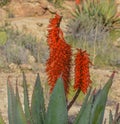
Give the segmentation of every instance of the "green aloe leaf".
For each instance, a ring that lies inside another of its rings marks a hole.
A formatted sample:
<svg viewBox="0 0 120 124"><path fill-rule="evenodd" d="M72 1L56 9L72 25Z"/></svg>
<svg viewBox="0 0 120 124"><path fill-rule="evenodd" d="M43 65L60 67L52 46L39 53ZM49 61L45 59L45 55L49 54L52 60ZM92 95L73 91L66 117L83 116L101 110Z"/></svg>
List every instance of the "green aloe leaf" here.
<svg viewBox="0 0 120 124"><path fill-rule="evenodd" d="M74 124L78 124L82 122L80 121L84 118L85 121L86 119L85 120L86 116L87 115L83 114L84 112L85 111L86 111L86 108L89 109L91 105L91 103L89 107L88 102L88 100L90 96L91 89L90 89L86 96L81 108L79 113L78 114L77 118L75 120ZM86 124L85 122L84 124ZM87 112L85 112L85 113L86 113ZM84 116L84 117L83 118L83 116Z"/></svg>
<svg viewBox="0 0 120 124"><path fill-rule="evenodd" d="M0 124L5 124L5 123L1 114L0 112Z"/></svg>
<svg viewBox="0 0 120 124"><path fill-rule="evenodd" d="M87 104L85 109L82 114L79 120L76 124L89 124L90 120L90 116L92 107L93 97L92 97Z"/></svg>
<svg viewBox="0 0 120 124"><path fill-rule="evenodd" d="M40 77L38 73L36 81L34 88L34 90L32 96L31 111L31 113L34 124L44 124L45 116L45 106L44 101L43 90L41 86Z"/></svg>
<svg viewBox="0 0 120 124"><path fill-rule="evenodd" d="M29 122L30 124L34 124L33 123L30 112L29 103L28 91L26 78L24 72L23 73L23 81L24 95L24 105L25 115L28 123Z"/></svg>
<svg viewBox="0 0 120 124"><path fill-rule="evenodd" d="M9 124L27 124L27 122L25 118L24 111L23 113L22 105L21 105L19 96L17 86L16 84L16 96L13 89L10 83L9 78L8 80L7 86L8 100L8 116Z"/></svg>
<svg viewBox="0 0 120 124"><path fill-rule="evenodd" d="M93 107L92 108L90 120L90 124L102 124L104 115L104 112L106 104L108 93L111 86L113 82L114 75L114 71L113 73L108 81L103 88L97 95L94 101Z"/></svg>
<svg viewBox="0 0 120 124"><path fill-rule="evenodd" d="M113 21L115 16L117 12L117 8L116 4L114 0L110 0L109 4L108 5L109 9L108 7L108 11L106 16L106 20L111 22L112 21Z"/></svg>
<svg viewBox="0 0 120 124"><path fill-rule="evenodd" d="M21 104L18 90L17 85L16 86L16 98L15 96L16 100L16 105L14 106L16 106L15 110L16 118L16 123L14 124L28 124L26 119L25 116L24 112L23 111L22 104Z"/></svg>
<svg viewBox="0 0 120 124"><path fill-rule="evenodd" d="M76 119L74 124L102 124L103 120L104 112L106 104L108 92L111 86L113 81L114 73L113 73L108 81L105 85L102 90L98 90L100 91L98 92L94 95L90 97L90 91L87 95L79 113Z"/></svg>
<svg viewBox="0 0 120 124"><path fill-rule="evenodd" d="M7 87L8 101L8 116L9 124L17 124L16 121L15 112L16 106L15 101L16 103L16 99L15 96L14 91L10 83L9 79L8 78Z"/></svg>
<svg viewBox="0 0 120 124"><path fill-rule="evenodd" d="M117 123L118 124L120 124L120 118L118 118Z"/></svg>
<svg viewBox="0 0 120 124"><path fill-rule="evenodd" d="M46 115L45 124L68 124L68 119L67 110L66 99L64 91L63 81L59 78L57 81L57 82L51 95L50 100L48 107L47 113Z"/></svg>

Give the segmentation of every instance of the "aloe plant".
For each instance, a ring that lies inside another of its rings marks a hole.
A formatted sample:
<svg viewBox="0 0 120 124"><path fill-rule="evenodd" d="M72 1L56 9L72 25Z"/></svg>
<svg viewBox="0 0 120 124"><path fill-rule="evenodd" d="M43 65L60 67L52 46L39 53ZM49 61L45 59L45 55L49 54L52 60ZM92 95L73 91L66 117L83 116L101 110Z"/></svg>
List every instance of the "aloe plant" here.
<svg viewBox="0 0 120 124"><path fill-rule="evenodd" d="M16 86L16 92L14 92L14 90L11 85L11 83L8 78L7 88L8 96L8 116L9 124L68 124L68 115L66 98L64 89L63 80L60 78L58 79L56 84L50 97L49 105L48 106L47 110L45 110L45 108L44 97L39 74L37 76L34 87L32 96L31 105L29 103L27 82L25 78L25 74L23 74L23 85L24 93L23 91L24 97L24 102L23 107L24 105L24 109L23 111L22 105L20 101L19 93L17 85ZM104 87L96 92L92 92L92 91L91 87L90 89L86 96L82 106L73 124L102 124L103 122L104 113L107 99L108 93L113 82L114 74L115 73L113 73L110 78L104 86ZM120 124L120 118L119 105L117 105L116 110L115 116L113 118L113 114L110 110L109 119L109 124ZM0 116L0 124L5 124L1 115Z"/></svg>

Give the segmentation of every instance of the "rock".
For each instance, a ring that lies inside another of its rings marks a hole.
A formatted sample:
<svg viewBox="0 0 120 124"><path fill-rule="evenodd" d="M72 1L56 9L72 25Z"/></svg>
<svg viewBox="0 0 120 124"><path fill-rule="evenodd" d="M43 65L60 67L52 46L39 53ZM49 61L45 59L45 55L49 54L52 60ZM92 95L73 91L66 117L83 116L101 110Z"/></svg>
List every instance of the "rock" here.
<svg viewBox="0 0 120 124"><path fill-rule="evenodd" d="M40 2L40 6L43 8L47 8L47 7L49 4L50 3L46 0Z"/></svg>
<svg viewBox="0 0 120 124"><path fill-rule="evenodd" d="M13 63L12 63L7 67L11 68L9 69L14 71L18 69L18 65Z"/></svg>
<svg viewBox="0 0 120 124"><path fill-rule="evenodd" d="M51 5L48 5L47 8L48 9L50 13L54 13L58 12L57 9L54 9L56 8Z"/></svg>
<svg viewBox="0 0 120 124"><path fill-rule="evenodd" d="M1 8L0 9L0 22L7 18L7 12Z"/></svg>
<svg viewBox="0 0 120 124"><path fill-rule="evenodd" d="M114 43L115 48L116 47L120 47L120 38L118 38Z"/></svg>
<svg viewBox="0 0 120 124"><path fill-rule="evenodd" d="M13 13L14 17L20 17L31 16L35 16L36 14L41 15L43 14L43 11L40 6L39 8L39 5L34 5L30 3L21 3L23 4L19 3L14 4L16 5L11 4L13 5L10 5L10 8L8 8L12 10L12 15Z"/></svg>
<svg viewBox="0 0 120 124"><path fill-rule="evenodd" d="M20 67L22 70L32 70L32 66L28 64L21 64Z"/></svg>
<svg viewBox="0 0 120 124"><path fill-rule="evenodd" d="M8 7L9 11L13 14L11 15L14 15L14 17L24 17L28 16L26 17L33 16L40 16L44 14L45 12L46 14L46 10L48 9L46 9L48 5L48 1L47 3L46 0L43 2L39 0L29 0L27 1L23 0L15 1L13 0Z"/></svg>
<svg viewBox="0 0 120 124"><path fill-rule="evenodd" d="M28 58L28 62L31 64L35 63L36 60L35 59L32 55L29 55Z"/></svg>

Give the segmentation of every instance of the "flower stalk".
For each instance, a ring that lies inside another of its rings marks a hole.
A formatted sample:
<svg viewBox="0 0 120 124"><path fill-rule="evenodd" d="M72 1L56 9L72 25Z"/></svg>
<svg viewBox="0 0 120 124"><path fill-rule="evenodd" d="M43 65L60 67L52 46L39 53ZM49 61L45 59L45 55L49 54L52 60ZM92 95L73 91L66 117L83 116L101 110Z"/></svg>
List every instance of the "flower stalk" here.
<svg viewBox="0 0 120 124"><path fill-rule="evenodd" d="M78 97L80 93L80 91L82 90L78 89L75 94L74 96L67 107L68 112Z"/></svg>

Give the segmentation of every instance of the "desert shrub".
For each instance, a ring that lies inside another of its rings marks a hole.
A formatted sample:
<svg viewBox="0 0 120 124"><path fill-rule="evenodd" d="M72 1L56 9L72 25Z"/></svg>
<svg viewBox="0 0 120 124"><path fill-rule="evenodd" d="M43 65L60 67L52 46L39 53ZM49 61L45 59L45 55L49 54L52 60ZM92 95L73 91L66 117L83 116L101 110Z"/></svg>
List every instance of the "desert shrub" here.
<svg viewBox="0 0 120 124"><path fill-rule="evenodd" d="M101 41L95 41L95 40L90 42L83 40L78 40L72 37L66 37L66 39L69 43L70 44L75 48L73 49L77 48L81 48L85 50L87 50L87 51L90 55L91 62L95 65L93 66L100 67L119 67L120 65L120 55L118 54L120 51L120 49L118 47L114 46L112 42L108 39L107 40L105 39Z"/></svg>
<svg viewBox="0 0 120 124"><path fill-rule="evenodd" d="M120 50L116 47L114 46L112 41L115 41L120 35L120 19L117 15L117 8L116 4L114 0L105 1L101 0L99 2L96 0L94 1L88 0L84 1L83 1L81 5L76 5L76 9L75 10L72 14L73 14L73 18L69 20L66 36L68 41L75 47L83 48L84 49L88 51L88 52L91 56L91 60L95 65L100 67L101 66L118 66L118 62L120 57L117 53L120 52Z"/></svg>
<svg viewBox="0 0 120 124"><path fill-rule="evenodd" d="M11 1L9 0L0 0L0 6L3 6L9 3Z"/></svg>
<svg viewBox="0 0 120 124"><path fill-rule="evenodd" d="M13 63L18 64L28 63L28 59L29 53L27 50L28 49L23 48L25 47L19 46L15 44L7 43L10 41L7 41L6 45L4 45L3 49L5 57L6 57L6 61L9 63Z"/></svg>
<svg viewBox="0 0 120 124"><path fill-rule="evenodd" d="M8 18L14 18L15 16L12 10L9 9L7 10L8 14Z"/></svg>
<svg viewBox="0 0 120 124"><path fill-rule="evenodd" d="M2 53L1 49L0 52L0 70L4 69L2 70L7 69L7 65L6 58Z"/></svg>
<svg viewBox="0 0 120 124"><path fill-rule="evenodd" d="M116 4L114 0L105 1L101 0L99 2L96 0L95 1L87 0L88 1L83 1L82 5L79 6L79 5L76 6L76 10L73 13L73 17L70 21L68 28L69 35L71 35L75 38L84 40L88 41L92 41L96 40L99 41L103 40L103 39L108 37L110 32L114 30L118 30L120 26L120 18L117 16L116 11L117 13L117 8Z"/></svg>
<svg viewBox="0 0 120 124"><path fill-rule="evenodd" d="M64 0L47 0L52 3L57 7L59 7L63 4Z"/></svg>
<svg viewBox="0 0 120 124"><path fill-rule="evenodd" d="M33 36L30 34L24 34L16 30L5 28L1 30L3 31L1 32L5 32L7 37L6 39L0 38L2 39L1 41L1 45L0 49L1 49L3 54L6 58L6 61L9 63L15 63L17 64L28 63L28 56L30 55L34 57L37 63L38 62L44 62L46 60L47 56L45 52L46 48L44 43L42 42L37 41L37 39ZM4 43L3 41L4 39Z"/></svg>
<svg viewBox="0 0 120 124"><path fill-rule="evenodd" d="M30 54L24 45L23 42L28 42L27 38L28 36L17 31L15 31L12 29L8 29L7 31L6 29L7 36L7 40L5 44L5 45L2 46L3 52L4 50L4 55L6 56L6 60L8 63L12 63L10 62L18 64L27 63L28 61L28 55L30 55Z"/></svg>
<svg viewBox="0 0 120 124"><path fill-rule="evenodd" d="M0 31L0 46L5 44L7 40L7 36L6 32L2 31Z"/></svg>

